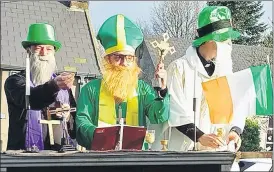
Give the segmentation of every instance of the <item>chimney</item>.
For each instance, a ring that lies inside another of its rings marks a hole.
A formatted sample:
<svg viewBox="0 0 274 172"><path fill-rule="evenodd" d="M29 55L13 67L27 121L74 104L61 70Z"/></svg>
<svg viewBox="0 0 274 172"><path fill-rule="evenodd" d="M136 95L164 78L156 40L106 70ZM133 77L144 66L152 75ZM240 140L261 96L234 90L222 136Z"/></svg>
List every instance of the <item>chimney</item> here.
<svg viewBox="0 0 274 172"><path fill-rule="evenodd" d="M88 1L70 1L70 9L77 9L84 10L88 9Z"/></svg>

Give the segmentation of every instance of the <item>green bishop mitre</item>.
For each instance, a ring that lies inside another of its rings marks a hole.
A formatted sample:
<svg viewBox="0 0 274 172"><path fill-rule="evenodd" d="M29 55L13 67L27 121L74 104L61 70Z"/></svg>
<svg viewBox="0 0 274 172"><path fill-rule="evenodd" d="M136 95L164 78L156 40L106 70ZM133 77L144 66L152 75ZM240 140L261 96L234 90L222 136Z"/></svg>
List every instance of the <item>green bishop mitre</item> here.
<svg viewBox="0 0 274 172"><path fill-rule="evenodd" d="M105 55L107 55L115 52L119 52L123 53L127 55L135 55L135 51L138 46L142 43L144 39L143 34L140 28L129 19L125 16L121 14L118 14L113 16L109 18L104 22L99 30L97 37L97 38L101 43L105 50Z"/></svg>
<svg viewBox="0 0 274 172"><path fill-rule="evenodd" d="M230 9L224 6L208 6L204 8L203 8L199 14L198 19L198 27L197 31L199 36L196 40L193 41L193 47L197 47L206 42L211 40L215 41L220 42L224 41L228 39L234 40L240 36L240 33L233 28L232 25L231 14Z"/></svg>

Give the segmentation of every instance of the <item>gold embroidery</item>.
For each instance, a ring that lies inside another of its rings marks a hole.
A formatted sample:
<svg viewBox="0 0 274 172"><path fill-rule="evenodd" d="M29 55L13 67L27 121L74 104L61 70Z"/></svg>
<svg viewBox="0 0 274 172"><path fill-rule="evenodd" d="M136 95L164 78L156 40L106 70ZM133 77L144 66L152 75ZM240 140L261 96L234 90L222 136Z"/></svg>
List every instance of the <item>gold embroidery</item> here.
<svg viewBox="0 0 274 172"><path fill-rule="evenodd" d="M201 98L200 113L203 118L206 114L207 105L205 97L203 93L202 94Z"/></svg>

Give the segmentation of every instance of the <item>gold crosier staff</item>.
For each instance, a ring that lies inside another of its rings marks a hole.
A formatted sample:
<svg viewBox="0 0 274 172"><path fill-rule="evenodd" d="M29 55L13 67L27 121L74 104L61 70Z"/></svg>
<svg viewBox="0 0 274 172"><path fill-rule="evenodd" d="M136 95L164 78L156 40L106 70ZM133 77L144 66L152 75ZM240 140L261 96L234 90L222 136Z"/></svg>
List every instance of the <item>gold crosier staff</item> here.
<svg viewBox="0 0 274 172"><path fill-rule="evenodd" d="M163 64L164 59L167 54L170 53L171 55L175 53L176 51L174 47L175 46L170 47L168 42L167 41L169 40L169 36L168 33L164 33L163 36L164 40L163 40L159 43L155 39L153 42L149 42L152 44L153 48L155 48L157 49L159 54L158 59L158 63L157 65ZM160 141L163 146L162 150L165 151L167 151L168 140L170 132L169 133L170 127L168 127L166 131L165 129L164 135L164 139ZM159 91L161 87L161 78L158 78L154 77L154 78L152 81L152 85L159 93Z"/></svg>

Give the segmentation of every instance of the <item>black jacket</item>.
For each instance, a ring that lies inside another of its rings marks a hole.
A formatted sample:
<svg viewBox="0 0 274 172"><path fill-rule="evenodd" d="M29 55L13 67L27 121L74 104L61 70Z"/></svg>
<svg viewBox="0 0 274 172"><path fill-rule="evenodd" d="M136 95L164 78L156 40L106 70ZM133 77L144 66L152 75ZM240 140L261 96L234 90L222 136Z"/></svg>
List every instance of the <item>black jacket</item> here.
<svg viewBox="0 0 274 172"><path fill-rule="evenodd" d="M9 76L5 82L4 89L6 94L8 106L9 116L8 144L7 147L8 150L12 150L25 149L26 124L27 124L26 118L25 101L25 86L26 84L25 71ZM52 79L44 84L30 89L30 103L31 109L36 110L41 110L47 107L54 102L56 97L59 90L58 86L56 84ZM68 126L69 133L71 138L75 139L75 122L73 122L74 126ZM70 102L70 107L76 107L76 103L71 90L69 90ZM45 149L50 149L48 135L46 141L44 139ZM43 127L43 134L47 134L47 126ZM75 111L72 115L71 121L75 119Z"/></svg>

